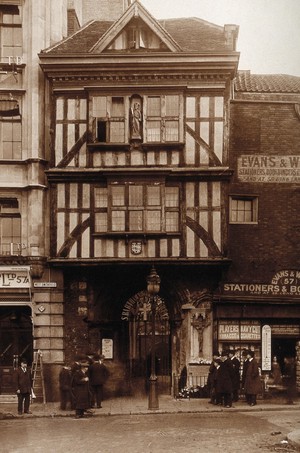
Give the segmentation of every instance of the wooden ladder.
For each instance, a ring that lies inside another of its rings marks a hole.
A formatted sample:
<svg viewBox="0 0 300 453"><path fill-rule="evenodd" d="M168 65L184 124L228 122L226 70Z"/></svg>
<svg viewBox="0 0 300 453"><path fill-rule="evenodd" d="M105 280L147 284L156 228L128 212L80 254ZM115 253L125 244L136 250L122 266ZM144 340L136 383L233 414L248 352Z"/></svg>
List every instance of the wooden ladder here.
<svg viewBox="0 0 300 453"><path fill-rule="evenodd" d="M37 399L38 400L42 400L44 405L46 402L45 387L43 370L42 353L40 350L38 350L34 352L34 359L32 365L32 385L33 391Z"/></svg>

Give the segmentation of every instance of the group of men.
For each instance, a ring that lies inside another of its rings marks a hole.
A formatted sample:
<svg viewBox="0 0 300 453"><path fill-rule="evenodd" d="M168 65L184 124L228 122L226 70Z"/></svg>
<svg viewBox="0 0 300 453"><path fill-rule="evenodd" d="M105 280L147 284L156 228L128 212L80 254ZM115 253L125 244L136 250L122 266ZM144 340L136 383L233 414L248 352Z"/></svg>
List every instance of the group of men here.
<svg viewBox="0 0 300 453"><path fill-rule="evenodd" d="M223 406L227 408L232 407L233 402L239 401L240 391L242 389L247 403L251 406L257 405L257 396L261 391L261 382L258 364L255 358L253 350L247 350L243 351L243 359L242 376L240 372L241 364L239 359L237 358L234 350L222 351L224 352L214 354L212 363L210 367L207 383L210 395L210 403Z"/></svg>
<svg viewBox="0 0 300 453"><path fill-rule="evenodd" d="M103 400L103 386L107 379L109 374L107 367L103 363L104 359L103 355L94 354L96 355L84 356L77 356L72 366L65 365L61 370L59 376L61 403L61 409L66 411L68 403L70 403L71 409L76 410L76 418L81 418L86 414L91 414L91 408L95 407L100 408Z"/></svg>

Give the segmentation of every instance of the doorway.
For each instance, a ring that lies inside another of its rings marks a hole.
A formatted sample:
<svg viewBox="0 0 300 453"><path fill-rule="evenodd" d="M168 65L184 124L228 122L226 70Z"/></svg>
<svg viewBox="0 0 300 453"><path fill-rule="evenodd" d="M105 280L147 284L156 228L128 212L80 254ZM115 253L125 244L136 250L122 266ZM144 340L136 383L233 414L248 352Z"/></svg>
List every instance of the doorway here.
<svg viewBox="0 0 300 453"><path fill-rule="evenodd" d="M171 387L171 359L170 336L170 327L168 311L164 302L159 296L156 296L155 331L155 345L152 344L152 312L147 291L141 291L128 301L123 309L122 319L128 321L128 355L129 359L128 364L128 373L134 393L148 393L148 387L149 379L151 372L151 360L152 348L154 345L155 363L155 370L158 380L158 388L160 393L169 394Z"/></svg>
<svg viewBox="0 0 300 453"><path fill-rule="evenodd" d="M33 332L31 314L31 308L27 306L0 307L0 394L5 394L14 393L13 372L18 366L21 357L26 358L29 365L31 365L33 356Z"/></svg>
<svg viewBox="0 0 300 453"><path fill-rule="evenodd" d="M282 374L284 371L284 357L296 357L296 339L292 338L284 338L280 337L282 338L273 338L272 341L272 357L276 356L281 369Z"/></svg>

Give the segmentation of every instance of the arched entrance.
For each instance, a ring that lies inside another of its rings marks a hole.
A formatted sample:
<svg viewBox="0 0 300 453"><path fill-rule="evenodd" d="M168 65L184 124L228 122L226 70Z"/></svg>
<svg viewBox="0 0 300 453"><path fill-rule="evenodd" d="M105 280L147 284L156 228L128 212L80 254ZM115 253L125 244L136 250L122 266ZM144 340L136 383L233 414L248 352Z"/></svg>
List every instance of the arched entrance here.
<svg viewBox="0 0 300 453"><path fill-rule="evenodd" d="M19 360L21 357L25 357L30 365L32 364L33 350L33 338L31 312L31 308L27 306L7 306L3 307L0 307L0 394L7 394L15 392L13 378L13 370L18 367Z"/></svg>
<svg viewBox="0 0 300 453"><path fill-rule="evenodd" d="M122 312L122 320L128 322L128 336L129 340L128 344L129 376L132 389L135 393L148 391L148 382L150 375L151 357L152 339L152 313L148 291L141 291L128 300L125 305ZM156 374L158 378L158 387L160 393L169 393L171 385L171 362L170 339L170 330L169 315L164 300L160 297L156 295L155 332L155 346L156 368Z"/></svg>

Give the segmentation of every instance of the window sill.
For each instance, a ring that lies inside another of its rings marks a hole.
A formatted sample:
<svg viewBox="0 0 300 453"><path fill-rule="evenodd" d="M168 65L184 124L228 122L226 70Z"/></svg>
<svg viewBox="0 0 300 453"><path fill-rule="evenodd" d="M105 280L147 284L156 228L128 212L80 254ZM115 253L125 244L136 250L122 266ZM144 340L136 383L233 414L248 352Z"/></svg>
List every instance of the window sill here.
<svg viewBox="0 0 300 453"><path fill-rule="evenodd" d="M161 142L155 142L153 143L144 143L142 144L142 148L147 151L148 150L158 149L157 148L164 150L165 149L175 149L182 150L184 147L184 143L182 142L167 142L169 143Z"/></svg>
<svg viewBox="0 0 300 453"><path fill-rule="evenodd" d="M127 143L104 143L97 142L93 143L88 143L87 145L89 150L92 151L127 151L130 149L130 145Z"/></svg>
<svg viewBox="0 0 300 453"><path fill-rule="evenodd" d="M149 232L145 233L139 232L111 232L99 233L97 232L92 234L95 237L116 238L124 238L127 240L134 238L135 239L139 239L145 241L150 238L154 238L161 237L161 238L168 237L180 237L182 233L178 232Z"/></svg>

